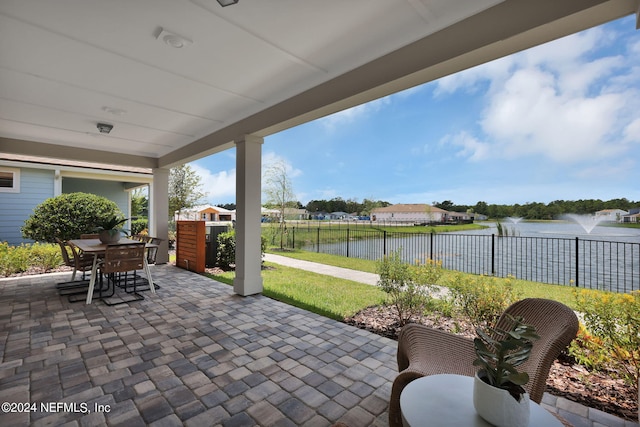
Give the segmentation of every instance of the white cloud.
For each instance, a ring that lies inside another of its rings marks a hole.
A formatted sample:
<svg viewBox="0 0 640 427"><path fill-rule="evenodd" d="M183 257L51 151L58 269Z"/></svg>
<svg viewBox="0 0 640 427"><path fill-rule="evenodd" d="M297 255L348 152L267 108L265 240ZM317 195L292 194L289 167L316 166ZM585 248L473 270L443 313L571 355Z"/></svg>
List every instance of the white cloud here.
<svg viewBox="0 0 640 427"><path fill-rule="evenodd" d="M446 135L439 143L443 145L449 145L460 148L455 154L457 156L467 158L471 161L477 161L485 159L488 157L489 149L490 148L488 144L480 141L465 131L461 131L453 135Z"/></svg>
<svg viewBox="0 0 640 427"><path fill-rule="evenodd" d="M370 102L352 107L319 119L318 121L326 131L331 132L342 126L364 119L371 114L376 112L391 102L391 97L387 96Z"/></svg>
<svg viewBox="0 0 640 427"><path fill-rule="evenodd" d="M236 169L234 168L230 170L213 173L208 169L193 163L189 164L200 177L203 184L203 189L207 194L207 199L213 203L222 203L219 201L231 200L235 199L236 187Z"/></svg>
<svg viewBox="0 0 640 427"><path fill-rule="evenodd" d="M283 164L289 178L294 178L302 175L303 174L302 170L298 169L293 166L291 162L284 157L273 152L266 152L262 157L262 169L263 173L272 165L279 164Z"/></svg>
<svg viewBox="0 0 640 427"><path fill-rule="evenodd" d="M638 81L633 72L636 59L615 54L592 60L589 57L595 49L615 43L615 33L595 28L457 74L440 80L434 90L434 96L442 96L461 90L468 92L485 91L485 108L478 123L484 136L474 136L470 130L447 136L442 140L462 149L457 153L474 161L496 156L511 158L539 155L558 163L573 163L601 158L612 158L622 154L629 148L625 141L638 140L639 125L634 122L640 103L637 89L630 88L628 83L632 80ZM629 46L628 50L640 49L638 43Z"/></svg>

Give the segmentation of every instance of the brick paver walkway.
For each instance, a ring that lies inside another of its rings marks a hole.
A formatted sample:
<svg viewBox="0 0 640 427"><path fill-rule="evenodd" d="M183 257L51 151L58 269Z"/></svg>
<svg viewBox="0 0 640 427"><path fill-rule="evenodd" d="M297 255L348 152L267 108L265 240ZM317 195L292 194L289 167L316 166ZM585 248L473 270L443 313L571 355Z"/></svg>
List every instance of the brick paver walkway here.
<svg viewBox="0 0 640 427"><path fill-rule="evenodd" d="M88 306L83 303L70 303L56 292L54 283L68 279L68 275L48 275L0 280L0 402L38 404L32 412L0 413L0 426L87 426L91 425L154 426L252 426L328 426L340 420L351 426L387 425L387 406L391 383L396 374L394 341L261 296L243 297L234 295L231 287L171 266L155 266L152 274L161 288L155 298L146 292L144 301L110 307L99 301Z"/></svg>

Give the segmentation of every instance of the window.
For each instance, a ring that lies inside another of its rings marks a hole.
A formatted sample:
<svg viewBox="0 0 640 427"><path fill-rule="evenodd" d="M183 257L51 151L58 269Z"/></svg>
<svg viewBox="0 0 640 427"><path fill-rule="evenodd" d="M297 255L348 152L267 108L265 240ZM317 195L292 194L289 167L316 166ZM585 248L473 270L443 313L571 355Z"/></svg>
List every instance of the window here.
<svg viewBox="0 0 640 427"><path fill-rule="evenodd" d="M0 167L0 192L11 193L19 193L20 189L20 170L13 168L8 168Z"/></svg>

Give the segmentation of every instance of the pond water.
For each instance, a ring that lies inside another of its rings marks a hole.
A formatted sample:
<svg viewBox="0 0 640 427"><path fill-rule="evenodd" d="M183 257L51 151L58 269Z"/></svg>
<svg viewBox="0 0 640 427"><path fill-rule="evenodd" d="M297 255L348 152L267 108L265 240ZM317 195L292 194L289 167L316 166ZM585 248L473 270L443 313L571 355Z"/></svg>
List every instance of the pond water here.
<svg viewBox="0 0 640 427"><path fill-rule="evenodd" d="M586 240L601 240L621 242L633 242L640 243L640 228L628 228L602 224L595 226L591 232L587 233L583 227L577 223L562 221L528 222L522 221L515 223L505 221L502 223L503 229L507 229L509 236L534 237L573 238L577 237ZM487 235L494 234L498 234L496 222L479 222L478 224L488 226L488 228L477 230L455 232L455 234Z"/></svg>

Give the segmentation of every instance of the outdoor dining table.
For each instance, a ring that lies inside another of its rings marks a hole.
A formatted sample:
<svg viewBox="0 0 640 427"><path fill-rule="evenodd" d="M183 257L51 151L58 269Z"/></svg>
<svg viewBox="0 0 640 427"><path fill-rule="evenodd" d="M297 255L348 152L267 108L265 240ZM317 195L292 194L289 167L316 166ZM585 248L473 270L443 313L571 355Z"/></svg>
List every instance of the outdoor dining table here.
<svg viewBox="0 0 640 427"><path fill-rule="evenodd" d="M92 254L94 258L91 273L88 290L87 293L86 304L91 304L97 273L98 260L100 256L105 254L106 249L108 245L103 243L98 239L74 239L67 242L86 254ZM155 288L147 261L146 255L144 258L144 271L147 277L151 291L155 294ZM140 243L139 241L125 238L121 238L117 244L129 244ZM158 244L146 243L145 247L146 249L157 248Z"/></svg>

